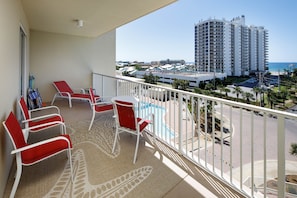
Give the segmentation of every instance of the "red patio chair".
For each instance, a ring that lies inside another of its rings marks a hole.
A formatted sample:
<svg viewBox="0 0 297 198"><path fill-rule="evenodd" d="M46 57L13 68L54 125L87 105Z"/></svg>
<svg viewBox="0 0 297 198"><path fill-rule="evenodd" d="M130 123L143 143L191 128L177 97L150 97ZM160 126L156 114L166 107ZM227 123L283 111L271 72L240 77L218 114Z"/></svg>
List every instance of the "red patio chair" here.
<svg viewBox="0 0 297 198"><path fill-rule="evenodd" d="M28 110L27 106L23 97L19 100L19 104L24 119L23 122L25 124L25 128L29 128L31 129L26 132L36 132L57 126L58 126L62 127L60 128L61 134L66 134L66 128L63 117L60 115L60 111L58 107L54 106L43 107L38 109ZM46 110L51 108L56 109L57 113L55 113L47 114L35 117L32 117L32 112Z"/></svg>
<svg viewBox="0 0 297 198"><path fill-rule="evenodd" d="M114 153L115 148L117 140L119 133L123 132L127 132L129 133L137 136L136 145L134 155L133 163L135 164L138 150L140 135L143 135L142 134L144 130L150 123L154 124L154 114L149 114L152 118L151 120L147 120L142 118L137 117L136 114L134 104L130 102L114 100L114 108L116 123L116 130L115 137L113 145L112 153ZM154 130L153 132L154 137L155 137ZM153 131L154 127L153 125Z"/></svg>
<svg viewBox="0 0 297 198"><path fill-rule="evenodd" d="M3 123L3 125L9 136L15 149L10 154L15 154L16 158L16 163L17 167L15 179L10 196L10 198L14 198L19 183L22 172L22 165L27 166L32 165L49 158L58 154L64 151L67 151L69 163L70 163L71 177L72 182L73 180L73 176L71 155L71 151L72 145L69 135L62 135L45 140L32 144L28 144L23 132L14 114L11 112L7 118Z"/></svg>
<svg viewBox="0 0 297 198"><path fill-rule="evenodd" d="M72 100L83 100L88 101L91 105L90 99L90 95L85 93L83 88L82 90L81 88L81 93L77 93L73 91L67 83L66 81L56 81L52 83L58 92L54 95L54 96L51 104L53 105L56 98L61 98L68 99L69 103L69 106L71 109L72 105ZM98 96L97 96L95 97L100 97Z"/></svg>
<svg viewBox="0 0 297 198"><path fill-rule="evenodd" d="M92 87L91 89L90 87L89 92L91 101L92 111L92 117L90 125L88 130L90 130L93 124L95 117L96 114L100 114L108 111L113 110L113 106L111 102L105 101L104 101L103 97L99 97L100 101L97 100L99 99L95 97Z"/></svg>

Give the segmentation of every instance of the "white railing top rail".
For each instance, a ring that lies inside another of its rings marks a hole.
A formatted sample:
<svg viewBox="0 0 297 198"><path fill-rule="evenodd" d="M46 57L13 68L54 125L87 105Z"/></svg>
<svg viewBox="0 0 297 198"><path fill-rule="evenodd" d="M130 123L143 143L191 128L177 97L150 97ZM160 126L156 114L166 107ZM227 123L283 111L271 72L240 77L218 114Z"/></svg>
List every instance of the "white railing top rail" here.
<svg viewBox="0 0 297 198"><path fill-rule="evenodd" d="M278 110L272 109L267 108L253 105L235 101L233 101L212 96L209 96L191 92L175 89L158 85L151 84L143 82L136 81L131 78L124 76L118 76L114 77L102 74L97 73L93 73L93 74L102 76L104 77L113 78L116 80L125 80L125 81L153 87L158 88L177 93L181 93L184 95L201 98L206 100L210 100L222 103L225 105L227 105L241 108L257 112L264 112L268 114L279 115L283 115L283 117L293 119L297 119L297 114L292 113Z"/></svg>

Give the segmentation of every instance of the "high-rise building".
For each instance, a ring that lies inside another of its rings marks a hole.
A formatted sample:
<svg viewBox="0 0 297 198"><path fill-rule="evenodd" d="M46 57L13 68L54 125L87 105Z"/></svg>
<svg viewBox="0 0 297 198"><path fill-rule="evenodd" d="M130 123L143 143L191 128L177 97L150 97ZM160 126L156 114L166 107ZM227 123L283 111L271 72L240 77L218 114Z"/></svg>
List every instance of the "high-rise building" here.
<svg viewBox="0 0 297 198"><path fill-rule="evenodd" d="M226 20L210 19L202 21L195 25L195 64L198 72L220 72L225 73L229 76L235 76L248 75L257 72L263 72L267 70L268 62L268 31L261 27L251 26L249 27L245 25L245 16L242 15L241 17L237 17L229 21Z"/></svg>

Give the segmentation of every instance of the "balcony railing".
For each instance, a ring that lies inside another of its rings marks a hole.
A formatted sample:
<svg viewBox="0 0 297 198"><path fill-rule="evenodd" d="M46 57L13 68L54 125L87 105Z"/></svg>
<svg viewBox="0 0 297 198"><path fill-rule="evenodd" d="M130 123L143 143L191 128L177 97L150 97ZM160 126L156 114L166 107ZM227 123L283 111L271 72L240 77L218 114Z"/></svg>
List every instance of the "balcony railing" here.
<svg viewBox="0 0 297 198"><path fill-rule="evenodd" d="M191 161L198 166L203 168L218 179L224 182L231 187L251 197L266 197L272 194L281 197L297 196L297 188L295 184L287 182L287 175L297 175L297 164L296 157L290 154L291 143L297 143L297 114L274 110L251 105L193 93L149 84L123 77L112 77L99 74L93 74L93 86L99 95L132 95L140 99L139 114L154 113L156 117L156 135L158 139Z"/></svg>

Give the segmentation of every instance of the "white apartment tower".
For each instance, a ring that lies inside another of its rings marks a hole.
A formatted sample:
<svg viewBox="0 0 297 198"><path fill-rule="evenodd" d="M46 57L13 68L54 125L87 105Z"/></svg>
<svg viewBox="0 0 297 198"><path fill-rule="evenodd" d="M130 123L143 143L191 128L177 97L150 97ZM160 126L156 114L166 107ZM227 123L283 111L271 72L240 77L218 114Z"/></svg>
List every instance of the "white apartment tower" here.
<svg viewBox="0 0 297 198"><path fill-rule="evenodd" d="M267 69L268 61L268 31L263 28L265 27L257 27L253 26L249 27L245 25L245 16L235 18L230 21L213 19L202 21L195 25L195 64L198 71L203 72L220 72L225 73L229 76L237 76L248 75L255 72L263 72Z"/></svg>

